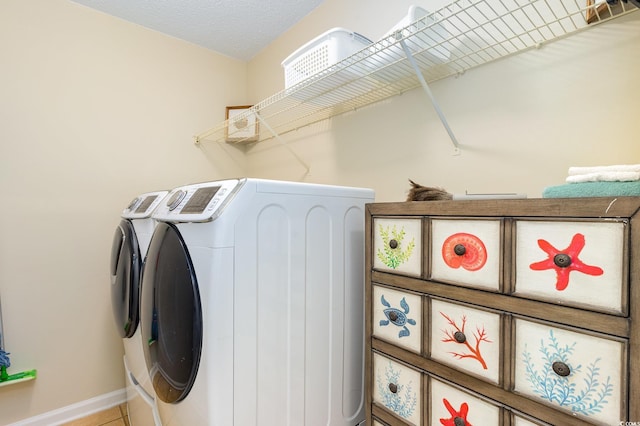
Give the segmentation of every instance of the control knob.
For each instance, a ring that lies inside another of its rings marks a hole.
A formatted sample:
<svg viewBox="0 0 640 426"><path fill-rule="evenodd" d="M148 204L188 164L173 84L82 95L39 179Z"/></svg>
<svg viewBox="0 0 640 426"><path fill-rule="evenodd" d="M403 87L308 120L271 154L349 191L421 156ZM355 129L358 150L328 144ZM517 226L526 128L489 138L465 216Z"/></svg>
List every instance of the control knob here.
<svg viewBox="0 0 640 426"><path fill-rule="evenodd" d="M179 205L186 195L188 193L184 190L178 190L174 193L173 193L166 203L168 207L169 211L171 211L175 209Z"/></svg>

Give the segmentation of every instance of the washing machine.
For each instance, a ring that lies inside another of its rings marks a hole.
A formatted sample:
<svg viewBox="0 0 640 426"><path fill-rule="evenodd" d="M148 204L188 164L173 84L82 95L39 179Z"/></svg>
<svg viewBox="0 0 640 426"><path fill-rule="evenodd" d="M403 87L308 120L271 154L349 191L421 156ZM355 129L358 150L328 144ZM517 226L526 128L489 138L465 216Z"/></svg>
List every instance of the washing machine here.
<svg viewBox="0 0 640 426"><path fill-rule="evenodd" d="M363 422L364 356L364 204L374 201L374 191L367 189L243 178L189 185L174 189L152 215L159 222L152 237L142 275L141 324L146 362L156 395L161 420L164 426L332 425L353 426Z"/></svg>
<svg viewBox="0 0 640 426"><path fill-rule="evenodd" d="M166 196L169 191L157 191L143 194L137 197L122 211L120 223L116 229L113 238L110 269L112 306L118 332L123 339L124 351L125 382L127 395L128 411L131 426L160 426L160 421L155 402L155 395L145 363L139 324L139 290L142 266L155 226L151 214Z"/></svg>

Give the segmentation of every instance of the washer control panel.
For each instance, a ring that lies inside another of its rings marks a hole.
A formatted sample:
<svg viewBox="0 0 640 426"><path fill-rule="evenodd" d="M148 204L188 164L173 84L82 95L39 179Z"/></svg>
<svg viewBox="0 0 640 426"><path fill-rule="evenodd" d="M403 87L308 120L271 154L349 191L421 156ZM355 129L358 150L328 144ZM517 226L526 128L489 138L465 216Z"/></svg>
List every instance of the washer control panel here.
<svg viewBox="0 0 640 426"><path fill-rule="evenodd" d="M134 219L149 218L157 207L161 204L169 192L167 191L156 191L142 194L132 200L128 206L122 211L121 217L127 219Z"/></svg>
<svg viewBox="0 0 640 426"><path fill-rule="evenodd" d="M246 179L230 179L189 185L177 188L171 191L164 202L157 208L153 215L153 219L171 222L204 222L213 220L221 213L225 206L243 185Z"/></svg>

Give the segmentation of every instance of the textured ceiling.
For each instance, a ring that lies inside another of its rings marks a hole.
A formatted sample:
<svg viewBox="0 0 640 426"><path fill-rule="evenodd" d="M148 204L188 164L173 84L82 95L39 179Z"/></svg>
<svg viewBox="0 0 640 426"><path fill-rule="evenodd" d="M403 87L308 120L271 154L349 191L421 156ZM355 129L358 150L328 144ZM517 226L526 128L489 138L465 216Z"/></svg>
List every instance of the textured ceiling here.
<svg viewBox="0 0 640 426"><path fill-rule="evenodd" d="M204 47L227 56L247 61L318 6L323 0L72 0L72 1L157 31Z"/></svg>

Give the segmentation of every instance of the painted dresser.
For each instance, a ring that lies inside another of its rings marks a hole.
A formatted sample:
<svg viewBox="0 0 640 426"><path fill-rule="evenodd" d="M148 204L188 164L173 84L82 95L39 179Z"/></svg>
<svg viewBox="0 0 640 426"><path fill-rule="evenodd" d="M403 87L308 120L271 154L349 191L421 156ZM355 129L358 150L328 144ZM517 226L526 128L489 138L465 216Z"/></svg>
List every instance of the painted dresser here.
<svg viewBox="0 0 640 426"><path fill-rule="evenodd" d="M367 424L435 426L626 424L640 420L640 198L624 197L616 198L449 201L368 204L366 221L365 396Z"/></svg>

